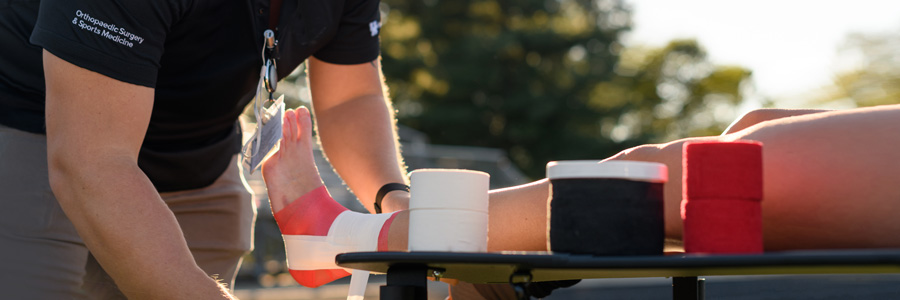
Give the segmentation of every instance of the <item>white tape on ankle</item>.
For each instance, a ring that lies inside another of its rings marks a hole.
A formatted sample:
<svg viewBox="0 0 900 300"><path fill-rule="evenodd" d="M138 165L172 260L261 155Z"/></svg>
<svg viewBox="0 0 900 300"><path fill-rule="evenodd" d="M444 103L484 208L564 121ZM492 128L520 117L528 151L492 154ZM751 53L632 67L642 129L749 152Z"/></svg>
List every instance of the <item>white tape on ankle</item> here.
<svg viewBox="0 0 900 300"><path fill-rule="evenodd" d="M355 245L358 251L377 251L377 246L379 233L387 219L393 214L365 214L347 211L340 214L335 220L328 232L329 241L336 244L345 245L350 244Z"/></svg>
<svg viewBox="0 0 900 300"><path fill-rule="evenodd" d="M288 268L294 270L310 270L333 269L338 268L334 262L334 258L337 253L352 252L353 248L348 245L336 245L328 242L325 236L289 235L283 235L287 258Z"/></svg>
<svg viewBox="0 0 900 300"><path fill-rule="evenodd" d="M340 253L370 251L377 251L378 235L384 224L393 214L363 214L350 211L346 211L337 216L330 228L327 236L293 235L283 235L284 238L289 270L309 270L336 269L341 268L334 264L335 256Z"/></svg>

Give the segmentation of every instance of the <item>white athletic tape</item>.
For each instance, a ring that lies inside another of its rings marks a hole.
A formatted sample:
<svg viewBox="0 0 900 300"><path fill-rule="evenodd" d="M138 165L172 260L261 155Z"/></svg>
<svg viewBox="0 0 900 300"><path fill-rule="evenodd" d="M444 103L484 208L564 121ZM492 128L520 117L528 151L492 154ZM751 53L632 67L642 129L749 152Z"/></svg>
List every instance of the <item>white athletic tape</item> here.
<svg viewBox="0 0 900 300"><path fill-rule="evenodd" d="M289 269L296 270L307 270L340 269L335 263L335 256L340 253L371 251L377 251L378 236L384 224L392 214L365 214L349 211L340 213L331 226L327 236L293 235L283 235Z"/></svg>
<svg viewBox="0 0 900 300"><path fill-rule="evenodd" d="M335 265L334 258L336 254L353 251L352 245L337 245L327 242L325 236L289 235L284 235L285 246L288 266L289 269L296 270L312 270L333 269L340 268Z"/></svg>
<svg viewBox="0 0 900 300"><path fill-rule="evenodd" d="M369 271L357 270L353 270L351 274L351 278L349 287L347 300L363 300L365 295L365 291L369 275Z"/></svg>
<svg viewBox="0 0 900 300"><path fill-rule="evenodd" d="M376 251L378 243L378 236L385 222L390 218L392 214L365 214L349 211L345 211L338 216L330 228L328 234L329 242L342 245L352 244L357 246L358 251Z"/></svg>

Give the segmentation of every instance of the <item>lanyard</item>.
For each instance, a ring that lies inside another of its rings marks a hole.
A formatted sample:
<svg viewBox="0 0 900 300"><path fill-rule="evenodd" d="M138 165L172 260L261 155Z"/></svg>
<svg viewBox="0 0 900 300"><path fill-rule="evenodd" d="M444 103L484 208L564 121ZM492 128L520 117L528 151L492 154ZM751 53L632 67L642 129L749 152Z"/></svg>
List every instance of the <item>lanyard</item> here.
<svg viewBox="0 0 900 300"><path fill-rule="evenodd" d="M270 0L269 21L268 28L264 32L263 67L263 78L264 86L268 93L268 101L274 101L274 93L277 87L278 77L276 64L275 62L277 41L275 37L275 33L277 29L280 13L281 5L283 0Z"/></svg>
<svg viewBox="0 0 900 300"><path fill-rule="evenodd" d="M282 134L282 120L284 109L283 96L278 99L274 99L274 93L277 87L278 78L275 60L277 48L277 41L275 37L275 31L280 10L281 0L271 0L269 28L264 31L264 38L261 56L263 64L260 73L260 77L254 98L252 98L254 115L256 122L256 130L252 137L242 146L242 163L252 174L260 164L265 156L275 147ZM265 91L269 95L263 100Z"/></svg>
<svg viewBox="0 0 900 300"><path fill-rule="evenodd" d="M274 100L273 95L277 87L278 78L276 65L274 56L275 56L277 41L276 42L274 31L268 28L264 33L265 42L264 40L263 58L263 68L261 76L262 76L263 85L268 93L268 100Z"/></svg>
<svg viewBox="0 0 900 300"><path fill-rule="evenodd" d="M275 31L277 27L280 15L280 11L282 2L282 0L270 0L270 7L269 20L268 29Z"/></svg>

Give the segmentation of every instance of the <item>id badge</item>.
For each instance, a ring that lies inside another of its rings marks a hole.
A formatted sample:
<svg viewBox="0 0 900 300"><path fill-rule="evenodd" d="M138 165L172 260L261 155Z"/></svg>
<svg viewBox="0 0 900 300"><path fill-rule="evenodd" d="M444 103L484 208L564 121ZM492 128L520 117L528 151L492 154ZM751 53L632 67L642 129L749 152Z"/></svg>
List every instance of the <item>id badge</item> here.
<svg viewBox="0 0 900 300"><path fill-rule="evenodd" d="M257 115L257 130L244 146L242 153L242 163L245 169L250 171L251 174L258 169L262 161L268 156L277 151L280 140L282 137L283 119L285 108L283 101L284 96L282 94L273 104L267 108L260 109Z"/></svg>
<svg viewBox="0 0 900 300"><path fill-rule="evenodd" d="M263 44L263 65L260 71L260 77L255 96L252 100L254 107L254 112L257 122L256 131L243 147L241 151L241 162L245 170L249 170L250 174L254 173L264 159L276 151L282 135L283 116L285 108L282 95L274 102L272 97L278 81L275 62L271 55L277 43L274 38L275 34L272 30L266 30L264 34L265 40ZM268 98L262 98L267 91ZM272 103L266 109L265 104L268 103Z"/></svg>

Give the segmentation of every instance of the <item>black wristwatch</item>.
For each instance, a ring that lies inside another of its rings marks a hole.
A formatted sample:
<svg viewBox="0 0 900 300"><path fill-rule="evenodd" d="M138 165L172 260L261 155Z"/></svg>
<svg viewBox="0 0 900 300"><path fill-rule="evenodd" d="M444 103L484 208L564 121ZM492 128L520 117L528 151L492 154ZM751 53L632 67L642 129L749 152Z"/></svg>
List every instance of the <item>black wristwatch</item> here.
<svg viewBox="0 0 900 300"><path fill-rule="evenodd" d="M389 183L382 186L377 192L374 204L375 212L380 214L382 212L381 203L383 199L386 194L392 191L399 190L403 190L409 192L409 186L404 184L398 183Z"/></svg>

